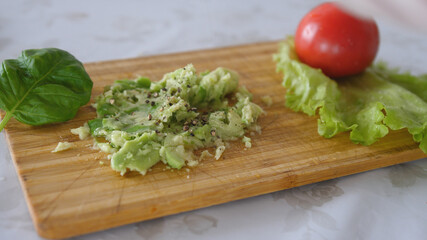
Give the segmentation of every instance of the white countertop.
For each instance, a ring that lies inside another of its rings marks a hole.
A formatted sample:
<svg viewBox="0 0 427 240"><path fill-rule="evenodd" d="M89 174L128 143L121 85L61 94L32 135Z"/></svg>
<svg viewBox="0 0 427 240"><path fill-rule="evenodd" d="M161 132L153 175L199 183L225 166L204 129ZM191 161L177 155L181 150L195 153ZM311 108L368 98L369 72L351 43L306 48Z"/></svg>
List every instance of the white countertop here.
<svg viewBox="0 0 427 240"><path fill-rule="evenodd" d="M239 1L111 1L91 0L57 1L47 0L29 1L16 0L2 2L0 9L0 60L17 57L24 48L58 47L70 52L83 62L108 60L209 48L281 39L294 32L301 17L320 1L300 1L296 0L258 1L253 0ZM318 183L157 219L128 225L74 238L82 239L302 239L427 239L427 158L412 162ZM0 134L0 239L40 239L34 229L3 133ZM382 40L378 58L415 73L427 73L427 34L401 25L394 25L382 18L378 19Z"/></svg>

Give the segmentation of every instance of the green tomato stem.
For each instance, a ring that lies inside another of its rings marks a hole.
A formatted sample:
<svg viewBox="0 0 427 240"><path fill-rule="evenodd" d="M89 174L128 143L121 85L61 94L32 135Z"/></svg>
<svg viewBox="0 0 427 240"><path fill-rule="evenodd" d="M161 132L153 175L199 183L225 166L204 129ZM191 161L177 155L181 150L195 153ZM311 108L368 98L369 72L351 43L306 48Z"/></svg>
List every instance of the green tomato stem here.
<svg viewBox="0 0 427 240"><path fill-rule="evenodd" d="M8 112L7 111L4 117L0 123L0 133L4 128L5 126L12 116L12 113Z"/></svg>

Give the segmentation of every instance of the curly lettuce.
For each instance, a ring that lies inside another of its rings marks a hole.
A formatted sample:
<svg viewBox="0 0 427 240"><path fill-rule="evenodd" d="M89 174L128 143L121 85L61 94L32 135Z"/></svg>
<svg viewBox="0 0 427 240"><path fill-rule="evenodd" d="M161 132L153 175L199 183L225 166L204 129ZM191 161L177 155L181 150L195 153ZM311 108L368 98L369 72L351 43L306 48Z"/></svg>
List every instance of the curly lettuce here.
<svg viewBox="0 0 427 240"><path fill-rule="evenodd" d="M312 116L318 113L318 133L326 138L330 138L341 132L350 131L350 138L355 144L370 145L389 133L389 129L396 130L406 128L416 142L420 143L419 148L427 154L427 75L414 76L409 73L402 73L395 69L390 69L383 63L375 64L359 75L343 78L335 81L323 74L320 69L315 69L300 62L294 48L294 39L290 37L282 43L278 53L274 55L277 71L284 74L282 85L288 90L285 96L285 105L295 111L300 111Z"/></svg>

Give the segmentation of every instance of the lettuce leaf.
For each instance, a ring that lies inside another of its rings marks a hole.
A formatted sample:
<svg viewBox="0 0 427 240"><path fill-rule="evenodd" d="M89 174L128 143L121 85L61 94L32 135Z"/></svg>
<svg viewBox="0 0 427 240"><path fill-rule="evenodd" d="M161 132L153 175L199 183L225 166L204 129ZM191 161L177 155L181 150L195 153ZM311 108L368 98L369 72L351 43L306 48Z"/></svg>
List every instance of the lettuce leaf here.
<svg viewBox="0 0 427 240"><path fill-rule="evenodd" d="M285 105L295 111L301 111L311 116L319 113L318 126L318 133L322 136L329 138L341 132L350 131L350 138L355 144L370 145L389 133L389 129L394 130L406 128L413 137L414 141L419 142L422 152L427 153L427 75L414 76L409 73L402 73L395 69L389 69L385 63L379 63L372 66L360 74L335 81L324 75L320 69L315 69L300 62L294 49L294 39L290 36L286 41L281 43L279 52L273 56L278 71L284 74L282 85L288 90L285 96Z"/></svg>

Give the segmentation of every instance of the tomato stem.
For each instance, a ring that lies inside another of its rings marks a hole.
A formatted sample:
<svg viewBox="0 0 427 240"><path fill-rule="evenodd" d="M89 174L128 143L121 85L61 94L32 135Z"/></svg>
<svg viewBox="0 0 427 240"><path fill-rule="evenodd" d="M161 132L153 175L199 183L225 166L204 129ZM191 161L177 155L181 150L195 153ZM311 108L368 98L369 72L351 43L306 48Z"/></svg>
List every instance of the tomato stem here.
<svg viewBox="0 0 427 240"><path fill-rule="evenodd" d="M4 117L0 123L0 133L4 128L5 126L12 116L12 113L8 112L7 111Z"/></svg>

